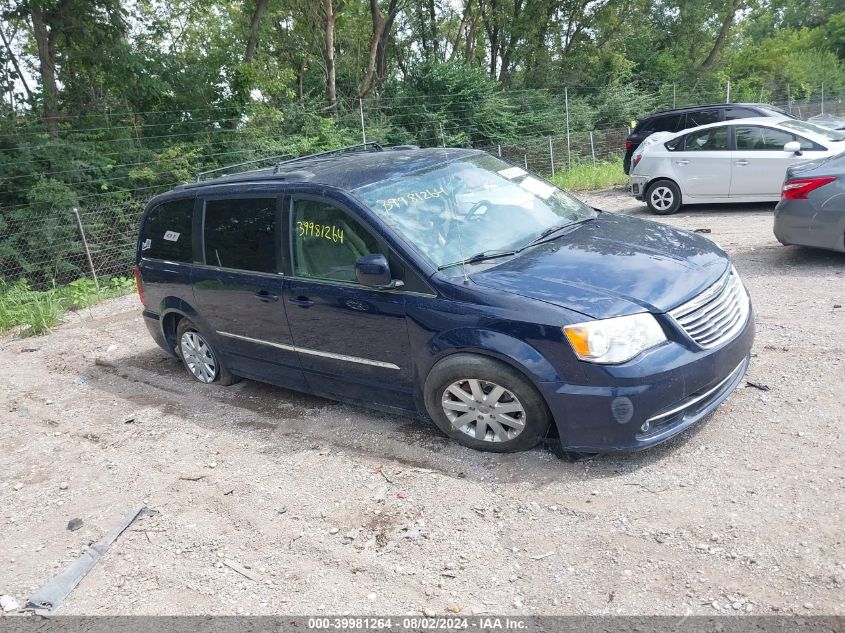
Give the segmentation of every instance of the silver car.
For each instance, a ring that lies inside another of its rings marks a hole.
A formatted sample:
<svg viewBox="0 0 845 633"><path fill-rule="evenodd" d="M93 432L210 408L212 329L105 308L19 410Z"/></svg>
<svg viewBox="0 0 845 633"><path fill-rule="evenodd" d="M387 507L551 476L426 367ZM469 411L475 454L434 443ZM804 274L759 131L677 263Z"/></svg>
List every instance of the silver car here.
<svg viewBox="0 0 845 633"><path fill-rule="evenodd" d="M795 244L845 252L845 152L833 157L793 166L788 169L782 189L782 197L775 210L774 223L774 235L784 245Z"/></svg>
<svg viewBox="0 0 845 633"><path fill-rule="evenodd" d="M766 117L735 120L705 125L678 133L646 146L641 154L634 154L631 170L631 192L638 200L644 200L652 212L662 215L674 213L684 204L752 202L775 202L779 200L781 187L787 168L795 164L832 156L845 150L845 134L797 120Z"/></svg>

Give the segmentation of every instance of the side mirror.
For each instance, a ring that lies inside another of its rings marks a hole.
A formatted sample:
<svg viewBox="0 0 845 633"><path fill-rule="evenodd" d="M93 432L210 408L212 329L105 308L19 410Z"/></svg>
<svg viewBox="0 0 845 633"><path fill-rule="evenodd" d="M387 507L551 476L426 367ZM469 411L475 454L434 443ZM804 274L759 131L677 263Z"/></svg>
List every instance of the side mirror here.
<svg viewBox="0 0 845 633"><path fill-rule="evenodd" d="M793 153L797 155L801 155L801 144L797 141L790 141L785 144L783 149L787 152Z"/></svg>
<svg viewBox="0 0 845 633"><path fill-rule="evenodd" d="M402 286L404 283L398 280L393 280L387 259L383 254L371 254L360 257L355 264L355 273L358 282L367 286L385 289L397 288Z"/></svg>

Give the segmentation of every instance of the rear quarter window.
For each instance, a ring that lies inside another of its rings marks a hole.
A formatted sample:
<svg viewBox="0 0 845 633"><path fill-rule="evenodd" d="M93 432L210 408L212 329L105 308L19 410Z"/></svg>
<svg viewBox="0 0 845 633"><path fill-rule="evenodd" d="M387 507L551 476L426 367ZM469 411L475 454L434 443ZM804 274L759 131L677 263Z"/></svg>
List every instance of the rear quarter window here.
<svg viewBox="0 0 845 633"><path fill-rule="evenodd" d="M170 201L160 204L153 208L147 216L141 238L141 247L142 257L189 263L193 261L192 248L192 227L194 203L194 198Z"/></svg>

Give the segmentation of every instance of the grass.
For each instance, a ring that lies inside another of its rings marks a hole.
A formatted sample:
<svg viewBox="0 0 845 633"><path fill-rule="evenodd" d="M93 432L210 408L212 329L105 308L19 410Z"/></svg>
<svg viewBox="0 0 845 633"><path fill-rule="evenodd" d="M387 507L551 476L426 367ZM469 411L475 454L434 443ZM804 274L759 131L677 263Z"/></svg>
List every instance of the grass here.
<svg viewBox="0 0 845 633"><path fill-rule="evenodd" d="M552 182L566 190L575 191L585 191L603 189L628 184L628 176L624 174L621 159L604 162L578 164L567 170L559 172L551 178Z"/></svg>
<svg viewBox="0 0 845 633"><path fill-rule="evenodd" d="M18 328L20 336L29 336L43 334L60 322L66 311L82 309L105 299L117 297L132 292L135 288L134 278L125 277L107 277L100 280L100 292L98 293L93 280L82 278L74 281L65 286L58 286L45 290L32 290L24 279L10 284L0 279L0 334Z"/></svg>

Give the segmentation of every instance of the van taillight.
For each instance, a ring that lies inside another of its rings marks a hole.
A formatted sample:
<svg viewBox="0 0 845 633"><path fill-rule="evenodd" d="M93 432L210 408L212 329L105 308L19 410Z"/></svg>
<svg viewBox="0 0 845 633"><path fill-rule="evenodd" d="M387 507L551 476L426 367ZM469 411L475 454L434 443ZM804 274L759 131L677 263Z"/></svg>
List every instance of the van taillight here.
<svg viewBox="0 0 845 633"><path fill-rule="evenodd" d="M625 147L626 151L632 149L633 145L633 141L631 139L627 139L626 142Z"/></svg>
<svg viewBox="0 0 845 633"><path fill-rule="evenodd" d="M140 272L140 268L137 264L134 271L135 279L139 298L142 304L144 304L144 297L141 276Z"/></svg>
<svg viewBox="0 0 845 633"><path fill-rule="evenodd" d="M790 180L784 183L781 196L783 200L802 199L807 199L809 193L835 180L835 177L830 176L828 177L822 177L802 178Z"/></svg>

